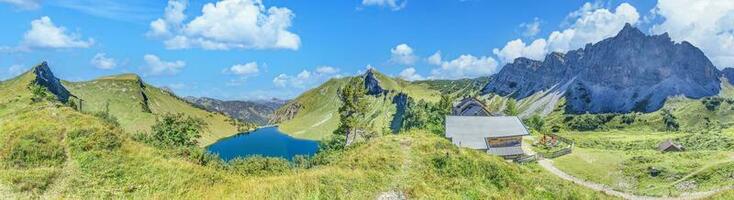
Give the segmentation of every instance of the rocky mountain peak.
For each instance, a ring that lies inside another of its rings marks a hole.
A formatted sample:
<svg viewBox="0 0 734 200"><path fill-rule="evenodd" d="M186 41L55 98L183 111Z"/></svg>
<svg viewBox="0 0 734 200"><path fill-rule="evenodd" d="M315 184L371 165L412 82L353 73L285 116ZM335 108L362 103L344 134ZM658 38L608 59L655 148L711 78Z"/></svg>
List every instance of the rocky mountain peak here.
<svg viewBox="0 0 734 200"><path fill-rule="evenodd" d="M378 95L383 93L386 91L380 86L380 82L376 77L374 69L370 68L365 72L364 79L364 85L368 95Z"/></svg>
<svg viewBox="0 0 734 200"><path fill-rule="evenodd" d="M588 44L582 49L570 51L565 54L559 53L550 53L542 62L519 57L512 63L507 64L482 91L484 94L491 93L522 99L542 91L549 91L564 95L567 101L566 111L572 113L625 113L634 111L651 112L660 109L668 97L679 95L694 98L716 95L720 89L719 79L721 72L717 70L701 50L686 42L674 43L667 34L649 36L627 23L616 36L608 38L594 44Z"/></svg>
<svg viewBox="0 0 734 200"><path fill-rule="evenodd" d="M70 92L62 85L60 80L56 77L54 75L46 62L45 61L40 64L36 66L32 69L32 73L36 76L35 83L47 88L50 92L56 96L59 101L63 102L67 102L70 96L72 96Z"/></svg>

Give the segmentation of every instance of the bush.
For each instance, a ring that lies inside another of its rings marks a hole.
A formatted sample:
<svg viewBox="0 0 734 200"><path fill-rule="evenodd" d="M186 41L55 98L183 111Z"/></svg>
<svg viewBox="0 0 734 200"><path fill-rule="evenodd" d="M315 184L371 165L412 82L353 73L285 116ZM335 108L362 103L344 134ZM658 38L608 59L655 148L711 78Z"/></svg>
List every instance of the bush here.
<svg viewBox="0 0 734 200"><path fill-rule="evenodd" d="M677 119L669 110L665 109L661 111L661 114L663 119L664 127L665 125L665 130L670 131L678 131L680 126L677 120Z"/></svg>
<svg viewBox="0 0 734 200"><path fill-rule="evenodd" d="M525 125L526 125L533 130L537 131L538 132L542 132L545 125L545 122L541 116L537 115L534 115L529 118L525 120L524 121Z"/></svg>
<svg viewBox="0 0 734 200"><path fill-rule="evenodd" d="M290 163L286 159L280 158L271 157L253 156L254 157L243 158L239 158L229 161L228 165L229 169L233 171L242 175L253 175L257 176L266 175L272 175L283 174L291 169Z"/></svg>
<svg viewBox="0 0 734 200"><path fill-rule="evenodd" d="M693 133L682 137L677 140L688 150L727 150L734 149L734 139L731 138L723 134L719 131L705 131L703 132Z"/></svg>
<svg viewBox="0 0 734 200"><path fill-rule="evenodd" d="M584 115L567 116L566 119L567 126L572 129L580 131L591 131L603 128L605 124L614 118L615 114L582 114Z"/></svg>
<svg viewBox="0 0 734 200"><path fill-rule="evenodd" d="M152 139L155 144L166 146L195 146L198 144L198 140L201 136L201 132L206 128L207 124L201 119L187 116L180 114L165 114L158 119L156 123L152 127Z"/></svg>
<svg viewBox="0 0 734 200"><path fill-rule="evenodd" d="M701 100L702 104L706 107L707 110L712 111L716 111L721 104L724 100L722 97L706 97Z"/></svg>

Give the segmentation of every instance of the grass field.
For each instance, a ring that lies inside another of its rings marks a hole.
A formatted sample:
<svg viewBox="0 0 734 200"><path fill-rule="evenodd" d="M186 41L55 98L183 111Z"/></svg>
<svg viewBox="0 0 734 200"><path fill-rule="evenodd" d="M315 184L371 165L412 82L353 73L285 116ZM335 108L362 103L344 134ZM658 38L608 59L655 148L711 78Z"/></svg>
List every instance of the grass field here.
<svg viewBox="0 0 734 200"><path fill-rule="evenodd" d="M221 114L209 112L195 107L169 92L144 83L136 74L124 74L115 76L103 77L95 80L80 82L65 82L64 85L74 94L83 100L83 112L102 112L109 104L109 112L118 119L124 130L129 133L144 132L148 131L158 115L166 113L183 113L187 115L203 119L209 125L207 130L202 136L199 143L203 146L213 143L222 138L236 134L238 130L230 118Z"/></svg>
<svg viewBox="0 0 734 200"><path fill-rule="evenodd" d="M685 136L685 133L676 133L641 131L618 131L582 132L561 133L562 135L576 141L576 147L573 153L554 160L555 165L563 171L580 178L610 186L618 190L643 195L661 196L676 195L685 192L691 192L706 191L720 187L734 184L734 167L734 151L704 150L691 150L683 152L661 153L656 150L657 144L666 139L671 139ZM648 170L652 167L661 171L660 175L652 176Z"/></svg>

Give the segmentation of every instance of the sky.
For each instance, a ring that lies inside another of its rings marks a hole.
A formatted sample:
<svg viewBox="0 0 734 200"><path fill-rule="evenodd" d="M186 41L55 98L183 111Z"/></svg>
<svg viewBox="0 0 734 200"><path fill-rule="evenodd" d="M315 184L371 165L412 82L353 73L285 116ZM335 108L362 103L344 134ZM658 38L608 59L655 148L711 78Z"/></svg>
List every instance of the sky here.
<svg viewBox="0 0 734 200"><path fill-rule="evenodd" d="M718 68L734 67L734 1L677 0L581 1L575 0L541 1L523 0L509 1L471 0L327 0L318 1L288 0L190 0L151 1L147 0L0 0L0 16L3 28L0 32L0 80L13 77L46 60L57 76L64 80L83 81L107 75L136 72L149 84L169 88L181 96L203 96L224 99L246 99L293 98L331 78L360 74L370 67L387 74L409 80L473 78L497 73L506 64L519 57L541 60L550 52L567 52L615 35L628 22L648 34L668 33L675 42L688 41L701 49Z"/></svg>

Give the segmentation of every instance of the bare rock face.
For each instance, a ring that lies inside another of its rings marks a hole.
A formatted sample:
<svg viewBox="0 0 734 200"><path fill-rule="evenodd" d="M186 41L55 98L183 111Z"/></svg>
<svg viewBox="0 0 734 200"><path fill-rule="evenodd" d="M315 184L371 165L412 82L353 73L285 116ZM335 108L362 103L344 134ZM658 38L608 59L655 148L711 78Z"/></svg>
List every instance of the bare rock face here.
<svg viewBox="0 0 734 200"><path fill-rule="evenodd" d="M40 85L48 89L51 93L55 95L59 101L66 103L72 94L63 86L58 78L54 76L54 75L48 66L46 62L44 62L39 65L33 68L32 72L36 77L35 83Z"/></svg>
<svg viewBox="0 0 734 200"><path fill-rule="evenodd" d="M242 101L236 100L228 101L205 97L186 97L185 100L197 106L209 111L220 112L236 119L261 125L268 125L270 119L274 118L274 112L280 107L287 103L287 101L277 99L254 101ZM290 113L287 117L293 117L295 114Z"/></svg>
<svg viewBox="0 0 734 200"><path fill-rule="evenodd" d="M374 69L370 69L365 73L364 78L364 82L366 90L368 95L379 95L384 93L386 91L379 85L379 81L375 76L373 70Z"/></svg>
<svg viewBox="0 0 734 200"><path fill-rule="evenodd" d="M661 109L667 97L680 95L692 98L699 98L716 95L720 90L720 79L721 73L700 50L687 42L674 43L667 34L648 36L628 24L614 37L605 39L595 44L587 44L584 48L568 52L567 54L551 53L542 62L519 57L512 63L506 65L482 91L483 94L492 93L522 99L541 91L562 90L567 101L566 111L572 113L625 113L634 111L651 112Z"/></svg>
<svg viewBox="0 0 734 200"><path fill-rule="evenodd" d="M287 104L285 104L283 109L276 110L272 115L272 117L269 122L271 124L275 124L293 119L299 112L303 107L304 106L296 102L292 102Z"/></svg>

